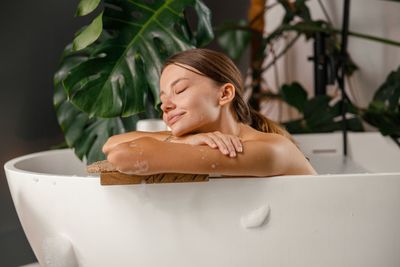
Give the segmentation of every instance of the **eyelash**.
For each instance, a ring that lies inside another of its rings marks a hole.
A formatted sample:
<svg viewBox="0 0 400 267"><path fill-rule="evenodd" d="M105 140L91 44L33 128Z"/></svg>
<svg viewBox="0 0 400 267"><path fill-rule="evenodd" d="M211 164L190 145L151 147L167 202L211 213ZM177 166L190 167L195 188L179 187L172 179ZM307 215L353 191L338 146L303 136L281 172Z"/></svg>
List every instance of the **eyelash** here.
<svg viewBox="0 0 400 267"><path fill-rule="evenodd" d="M176 94L179 94L185 91L188 87L186 87L180 90L178 90L177 89Z"/></svg>

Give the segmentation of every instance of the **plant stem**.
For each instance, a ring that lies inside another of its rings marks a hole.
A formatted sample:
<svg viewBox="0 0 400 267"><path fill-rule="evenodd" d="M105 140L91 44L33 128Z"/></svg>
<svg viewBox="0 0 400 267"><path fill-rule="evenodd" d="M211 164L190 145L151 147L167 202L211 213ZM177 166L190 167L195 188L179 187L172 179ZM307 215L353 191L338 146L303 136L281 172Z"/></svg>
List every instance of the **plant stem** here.
<svg viewBox="0 0 400 267"><path fill-rule="evenodd" d="M400 46L400 42L398 41L391 40L382 38L369 35L360 33L353 32L349 31L348 34L352 36L361 38L373 41L375 41L390 45L399 46ZM341 32L339 30L335 30L335 33Z"/></svg>
<svg viewBox="0 0 400 267"><path fill-rule="evenodd" d="M274 57L273 61L266 66L266 67L261 70L263 72L267 71L269 68L275 64L276 64L276 61L288 51L295 43L299 38L300 36L300 34L297 34L297 36L291 40L289 44L275 57Z"/></svg>

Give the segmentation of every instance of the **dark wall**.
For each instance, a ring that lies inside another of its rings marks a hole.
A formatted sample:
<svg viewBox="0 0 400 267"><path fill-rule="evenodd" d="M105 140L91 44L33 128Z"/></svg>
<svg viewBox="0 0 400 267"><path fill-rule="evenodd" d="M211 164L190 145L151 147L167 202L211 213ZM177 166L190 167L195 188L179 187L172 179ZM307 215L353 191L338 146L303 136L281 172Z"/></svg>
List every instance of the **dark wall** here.
<svg viewBox="0 0 400 267"><path fill-rule="evenodd" d="M57 67L61 53L65 45L73 38L75 30L82 21L74 18L76 1L52 0L26 1L6 1L1 4L0 13L0 89L1 145L0 162L2 166L9 159L25 154L48 149L52 146L62 142L63 137L57 123L52 104L53 89L52 84L52 76ZM36 261L22 230L12 202L4 172L0 171L0 267L17 266Z"/></svg>
<svg viewBox="0 0 400 267"><path fill-rule="evenodd" d="M73 39L74 33L80 26L85 24L87 19L75 18L74 13L78 1L52 0L26 1L6 1L1 4L0 13L0 89L1 98L0 112L1 138L0 163L2 167L6 161L15 157L34 152L45 150L62 142L63 138L61 131L57 123L52 104L53 89L52 84L52 77L57 67L61 53L65 45ZM0 266L4 267L21 265L36 261L33 253L25 237L12 202L4 171L0 171ZM213 24L218 25L226 19L235 20L246 17L248 0L226 1L217 1L207 0L206 5L210 7L213 13ZM218 48L213 43L210 48Z"/></svg>

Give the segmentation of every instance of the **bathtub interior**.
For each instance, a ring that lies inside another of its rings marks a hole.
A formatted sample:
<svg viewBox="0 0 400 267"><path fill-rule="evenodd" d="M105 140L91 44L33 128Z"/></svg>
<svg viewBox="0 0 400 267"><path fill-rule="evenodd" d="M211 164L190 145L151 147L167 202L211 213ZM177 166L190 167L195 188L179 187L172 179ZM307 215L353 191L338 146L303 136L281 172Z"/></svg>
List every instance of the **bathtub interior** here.
<svg viewBox="0 0 400 267"><path fill-rule="evenodd" d="M56 150L48 152L42 152L29 155L25 156L24 158L17 161L13 164L13 167L19 170L29 172L47 174L69 176L90 176L86 171L86 162L81 160L76 156L72 150L68 149L63 149L61 150Z"/></svg>
<svg viewBox="0 0 400 267"><path fill-rule="evenodd" d="M347 152L347 156L343 156L343 137L341 132L333 132L335 133L313 134L299 134L294 136L304 154L309 158L311 163L319 174L341 174L364 173L377 173L400 172L400 164L398 164L400 156L400 147L389 137L384 137L378 132L349 132L347 141L348 143Z"/></svg>
<svg viewBox="0 0 400 267"><path fill-rule="evenodd" d="M348 133L348 153L347 158L343 156L342 132L336 132L334 133L312 134L299 134L294 136L304 154L309 158L311 163L319 174L337 174L370 173L400 172L400 165L397 160L400 158L400 148L391 138L382 136L379 132ZM74 154L72 150L67 149L65 150L54 150L49 153L47 152L38 153L33 156L28 156L15 162L14 167L17 169L29 172L60 175L71 176L91 176L86 171L86 163L79 160Z"/></svg>

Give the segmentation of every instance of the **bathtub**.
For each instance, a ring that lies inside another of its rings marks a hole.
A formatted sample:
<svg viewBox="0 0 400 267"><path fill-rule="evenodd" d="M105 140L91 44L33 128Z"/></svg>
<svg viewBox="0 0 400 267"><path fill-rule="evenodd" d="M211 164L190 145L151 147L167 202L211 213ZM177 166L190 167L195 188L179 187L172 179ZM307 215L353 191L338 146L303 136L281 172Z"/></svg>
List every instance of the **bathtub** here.
<svg viewBox="0 0 400 267"><path fill-rule="evenodd" d="M214 178L207 182L167 184L100 186L99 177L87 175L85 165L76 158L71 150L58 150L41 152L12 159L4 165L13 200L24 231L41 266L123 266L157 267L162 266L187 267L239 267L250 266L254 267L349 266L353 267L400 266L400 149L392 140L374 132L361 133L349 133L349 157L343 158L341 133L295 135L304 153L308 156L320 175L268 177L262 178Z"/></svg>

